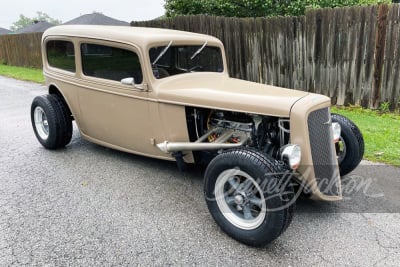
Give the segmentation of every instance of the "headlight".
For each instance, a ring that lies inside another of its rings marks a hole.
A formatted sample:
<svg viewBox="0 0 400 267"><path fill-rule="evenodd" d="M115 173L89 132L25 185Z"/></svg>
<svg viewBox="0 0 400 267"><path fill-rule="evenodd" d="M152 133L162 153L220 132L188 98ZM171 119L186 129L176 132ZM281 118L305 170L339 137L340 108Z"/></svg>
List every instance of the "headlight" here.
<svg viewBox="0 0 400 267"><path fill-rule="evenodd" d="M334 143L337 143L339 141L341 133L341 127L339 123L333 122L332 125L333 135Z"/></svg>
<svg viewBox="0 0 400 267"><path fill-rule="evenodd" d="M296 145L292 145L290 144L283 147L282 146L281 158L283 161L287 163L289 168L294 170L298 168L300 164L301 158L301 150L300 146Z"/></svg>

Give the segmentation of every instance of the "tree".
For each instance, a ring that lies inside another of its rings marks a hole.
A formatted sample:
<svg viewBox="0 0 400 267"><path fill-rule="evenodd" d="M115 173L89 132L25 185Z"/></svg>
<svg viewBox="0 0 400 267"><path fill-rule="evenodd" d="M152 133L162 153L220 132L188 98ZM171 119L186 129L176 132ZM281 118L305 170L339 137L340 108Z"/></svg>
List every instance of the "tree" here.
<svg viewBox="0 0 400 267"><path fill-rule="evenodd" d="M195 1L191 0L165 0L166 15L169 17L180 15L191 15L204 14L231 17L255 17L274 16L283 15L281 16L291 15L295 16L300 15L304 15L307 8L337 7L369 4L390 3L392 0L199 0Z"/></svg>
<svg viewBox="0 0 400 267"><path fill-rule="evenodd" d="M61 20L54 19L45 13L40 11L38 11L36 16L32 18L27 17L22 14L20 14L19 20L13 23L13 25L9 28L13 31L14 31L18 30L35 23L35 21L45 21L51 23L55 25L58 25L62 23Z"/></svg>

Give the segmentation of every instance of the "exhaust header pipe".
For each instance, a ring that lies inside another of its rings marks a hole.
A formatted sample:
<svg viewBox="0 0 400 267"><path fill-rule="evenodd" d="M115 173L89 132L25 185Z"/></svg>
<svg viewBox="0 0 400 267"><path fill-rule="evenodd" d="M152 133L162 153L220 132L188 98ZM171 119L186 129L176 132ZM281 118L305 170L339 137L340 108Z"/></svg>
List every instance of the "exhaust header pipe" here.
<svg viewBox="0 0 400 267"><path fill-rule="evenodd" d="M195 142L173 142L165 141L156 145L162 151L166 153L176 152L181 151L193 151L210 150L214 150L234 148L242 146L245 144L248 138L246 134L240 133L240 142L236 143L224 143L231 138L234 133L234 130L227 130L223 133L213 142L200 142L205 140L210 134L218 130L214 128L210 131L201 137Z"/></svg>
<svg viewBox="0 0 400 267"><path fill-rule="evenodd" d="M157 144L157 147L162 151L166 153L181 151L190 151L211 150L228 149L242 146L245 142L245 139L243 142L237 143L215 144L217 143L203 143L181 142L171 142L166 141L162 143Z"/></svg>

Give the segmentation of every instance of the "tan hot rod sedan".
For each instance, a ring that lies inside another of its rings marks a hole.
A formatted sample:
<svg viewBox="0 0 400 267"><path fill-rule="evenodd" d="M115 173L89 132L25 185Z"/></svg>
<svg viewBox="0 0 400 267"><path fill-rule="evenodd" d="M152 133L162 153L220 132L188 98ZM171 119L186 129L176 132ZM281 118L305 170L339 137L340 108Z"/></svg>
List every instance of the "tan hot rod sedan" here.
<svg viewBox="0 0 400 267"><path fill-rule="evenodd" d="M220 40L210 36L173 30L114 26L57 26L46 31L42 38L43 71L45 76L48 94L34 98L31 107L31 119L34 132L38 140L45 148L54 149L64 147L71 141L74 120L82 137L92 142L114 149L160 159L176 161L179 168L184 169L187 164L201 164L206 166L204 178L204 194L210 213L222 230L238 241L254 246L262 246L276 239L289 225L292 219L297 191L306 192L313 199L327 201L341 200L341 176L351 172L361 161L364 151L364 140L357 126L345 117L330 113L331 100L326 96L245 81L229 77L224 48Z"/></svg>

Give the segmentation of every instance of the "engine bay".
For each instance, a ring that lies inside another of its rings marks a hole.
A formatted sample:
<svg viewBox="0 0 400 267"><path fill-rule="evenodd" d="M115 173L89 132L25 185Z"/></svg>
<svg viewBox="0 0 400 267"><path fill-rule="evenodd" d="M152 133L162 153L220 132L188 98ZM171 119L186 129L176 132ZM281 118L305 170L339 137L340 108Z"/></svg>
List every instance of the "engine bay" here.
<svg viewBox="0 0 400 267"><path fill-rule="evenodd" d="M228 111L204 109L198 108L187 108L186 112L188 125L189 135L192 142L205 142L212 143L216 142L221 143L235 144L242 143L244 146L254 148L267 154L276 159L280 159L280 148L289 143L290 139L290 128L289 119L276 117ZM218 153L218 151L207 151L200 153L205 153L212 157Z"/></svg>

